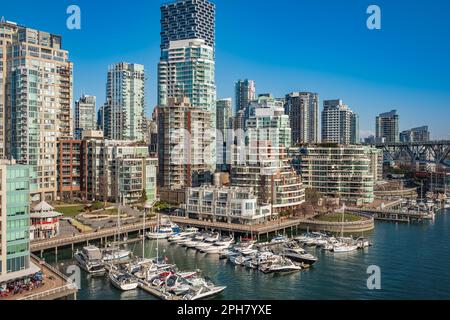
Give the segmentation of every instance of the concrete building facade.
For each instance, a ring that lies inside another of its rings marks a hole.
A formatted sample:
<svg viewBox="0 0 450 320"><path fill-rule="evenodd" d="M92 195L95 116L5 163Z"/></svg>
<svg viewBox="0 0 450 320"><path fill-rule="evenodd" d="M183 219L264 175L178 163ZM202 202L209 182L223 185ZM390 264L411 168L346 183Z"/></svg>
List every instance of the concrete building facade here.
<svg viewBox="0 0 450 320"><path fill-rule="evenodd" d="M33 191L33 200L54 200L57 192L57 139L62 138L73 138L73 126L72 105L73 95L72 91L73 79L72 72L73 66L68 57L68 51L63 49L61 36L25 27L9 22L0 22L0 38L2 54L2 97L0 104L5 109L1 112L3 119L0 134L5 151L3 155L9 158L15 159L18 163L30 165L35 168L37 189Z"/></svg>
<svg viewBox="0 0 450 320"><path fill-rule="evenodd" d="M186 216L192 219L198 219L204 221L245 224L251 225L271 220L271 206L267 205L259 206L257 197L252 188L230 187L223 187L203 186L196 188L186 188L186 203L184 207L186 211Z"/></svg>
<svg viewBox="0 0 450 320"><path fill-rule="evenodd" d="M211 151L215 148L214 132L211 131L211 114L205 109L195 107L190 104L189 99L186 98L181 101L171 98L168 106L158 108L158 152L159 164L158 183L159 187L167 189L177 190L200 185L212 181L212 176L215 171L215 160Z"/></svg>
<svg viewBox="0 0 450 320"><path fill-rule="evenodd" d="M79 100L75 101L74 118L74 139L81 140L83 131L88 130L96 130L96 112L97 114L96 105L96 96L82 95Z"/></svg>
<svg viewBox="0 0 450 320"><path fill-rule="evenodd" d="M292 144L313 144L319 142L319 97L317 93L303 92L294 92L286 95L285 113L290 116L290 126L292 130Z"/></svg>
<svg viewBox="0 0 450 320"><path fill-rule="evenodd" d="M316 146L310 146L299 149L293 149L291 153L295 156L294 166L298 172L302 176L302 180L306 188L310 188L315 190L324 196L339 198L344 201L357 205L372 203L374 200L374 187L376 182L382 178L382 152L378 149L366 146L354 146L340 145L331 147L318 145Z"/></svg>
<svg viewBox="0 0 450 320"><path fill-rule="evenodd" d="M375 125L376 131L376 139L377 143L398 143L400 138L399 135L399 116L396 110L392 110L391 112L383 113L376 117L376 121Z"/></svg>
<svg viewBox="0 0 450 320"><path fill-rule="evenodd" d="M322 143L331 143L348 145L353 144L359 144L359 118L357 114L350 109L347 105L343 104L342 100L324 100L324 108L322 114Z"/></svg>

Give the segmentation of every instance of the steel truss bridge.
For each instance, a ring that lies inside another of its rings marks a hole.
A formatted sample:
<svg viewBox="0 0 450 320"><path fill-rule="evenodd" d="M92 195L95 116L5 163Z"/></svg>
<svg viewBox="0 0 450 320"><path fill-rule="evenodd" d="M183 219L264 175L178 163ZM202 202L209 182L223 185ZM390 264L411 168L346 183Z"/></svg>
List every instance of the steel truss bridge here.
<svg viewBox="0 0 450 320"><path fill-rule="evenodd" d="M446 140L444 141L435 141L416 143L397 143L375 144L378 149L382 149L384 153L385 161L395 161L401 159L409 158L412 164L421 163L431 163L443 165L450 168L450 164L448 161L450 154L450 140Z"/></svg>

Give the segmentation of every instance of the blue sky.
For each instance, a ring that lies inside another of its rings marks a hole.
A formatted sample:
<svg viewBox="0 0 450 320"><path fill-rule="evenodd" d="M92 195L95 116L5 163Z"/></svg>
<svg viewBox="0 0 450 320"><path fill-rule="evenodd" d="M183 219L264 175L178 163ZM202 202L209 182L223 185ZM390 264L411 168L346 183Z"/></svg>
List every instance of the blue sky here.
<svg viewBox="0 0 450 320"><path fill-rule="evenodd" d="M375 115L395 108L400 112L400 130L421 125L430 125L433 138L450 138L450 0L264 0L215 0L217 7L216 46L216 77L219 98L233 96L233 83L237 78L255 79L258 93L270 92L279 97L293 91L313 91L319 93L321 100L340 98L360 115L360 127L363 137L374 130ZM71 59L74 63L74 93L76 98L82 93L97 95L99 104L104 102L107 66L112 63L122 61L145 64L148 78L147 89L148 114L156 104L156 67L159 57L159 7L165 0L134 0L120 1L54 0L26 1L2 1L0 16L20 24L63 35L63 47L69 50ZM382 29L377 32L366 29L366 8L372 4L380 5L382 12ZM81 7L83 29L71 31L66 28L66 8L73 3Z"/></svg>

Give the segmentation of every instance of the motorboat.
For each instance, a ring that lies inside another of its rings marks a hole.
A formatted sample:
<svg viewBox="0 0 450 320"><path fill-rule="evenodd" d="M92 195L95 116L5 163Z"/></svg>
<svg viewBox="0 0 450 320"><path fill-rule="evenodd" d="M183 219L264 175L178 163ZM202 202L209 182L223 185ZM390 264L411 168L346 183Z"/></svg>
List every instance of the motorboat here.
<svg viewBox="0 0 450 320"><path fill-rule="evenodd" d="M269 273L277 273L294 272L301 271L302 269L302 267L294 264L293 262L287 259L280 263L273 264L270 266Z"/></svg>
<svg viewBox="0 0 450 320"><path fill-rule="evenodd" d="M202 286L199 288L191 288L191 289L187 294L183 296L183 300L198 300L207 298L215 296L223 292L227 287L225 286L217 286L210 287Z"/></svg>
<svg viewBox="0 0 450 320"><path fill-rule="evenodd" d="M318 259L311 254L307 253L306 251L300 252L299 250L287 248L283 250L282 255L287 258L293 261L300 262L308 265L312 265L318 261Z"/></svg>
<svg viewBox="0 0 450 320"><path fill-rule="evenodd" d="M81 251L77 251L74 256L75 259L80 267L87 272L91 274L102 274L106 272L104 261L103 263L101 250L97 246L89 245L91 246L84 247Z"/></svg>
<svg viewBox="0 0 450 320"><path fill-rule="evenodd" d="M218 236L217 238L213 237L207 237L203 242L199 243L195 246L194 246L197 250L201 251L210 247L214 245L214 243L216 243L218 239Z"/></svg>
<svg viewBox="0 0 450 320"><path fill-rule="evenodd" d="M236 265L244 265L247 260L251 260L253 258L250 256L236 255L238 256L230 256L229 259L230 262Z"/></svg>
<svg viewBox="0 0 450 320"><path fill-rule="evenodd" d="M147 236L150 240L167 239L171 236L177 234L179 234L181 230L179 226L173 223L168 222L161 225L157 228L155 232L151 232L147 233Z"/></svg>
<svg viewBox="0 0 450 320"><path fill-rule="evenodd" d="M194 237L187 241L183 241L180 243L181 245L189 248L193 248L194 247L205 240L206 236L207 235L202 234L198 234L194 236Z"/></svg>
<svg viewBox="0 0 450 320"><path fill-rule="evenodd" d="M179 234L175 234L171 236L168 237L168 242L173 243L178 243L183 240L188 238L188 237L181 234L181 233Z"/></svg>
<svg viewBox="0 0 450 320"><path fill-rule="evenodd" d="M175 274L173 275L169 275L165 280L165 285L166 291L167 291L178 296L183 296L181 295L187 294L191 287L185 278L179 276Z"/></svg>
<svg viewBox="0 0 450 320"><path fill-rule="evenodd" d="M127 291L134 290L138 287L138 280L131 276L131 275L124 273L120 273L115 271L111 271L109 274L109 278L112 284L117 288L123 291Z"/></svg>
<svg viewBox="0 0 450 320"><path fill-rule="evenodd" d="M338 246L343 244L335 238L330 238L325 246L322 247L322 250L331 251L332 251L335 246Z"/></svg>
<svg viewBox="0 0 450 320"><path fill-rule="evenodd" d="M202 253L203 252L207 254L219 254L223 251L228 249L231 245L232 244L224 245L220 245L216 243L215 244L207 248L202 249Z"/></svg>
<svg viewBox="0 0 450 320"><path fill-rule="evenodd" d="M272 245L277 244L282 244L286 242L287 242L287 238L283 236L278 236L274 238L270 241L271 246Z"/></svg>
<svg viewBox="0 0 450 320"><path fill-rule="evenodd" d="M450 209L450 198L447 198L444 203L444 209Z"/></svg>
<svg viewBox="0 0 450 320"><path fill-rule="evenodd" d="M332 250L332 252L337 253L345 253L355 251L359 248L358 247L357 245L348 244L344 243L344 244L334 246Z"/></svg>
<svg viewBox="0 0 450 320"><path fill-rule="evenodd" d="M191 241L192 241L193 238L191 237L186 237L175 241L176 244L180 246L185 246L185 244Z"/></svg>
<svg viewBox="0 0 450 320"><path fill-rule="evenodd" d="M266 264L260 265L259 270L265 273L281 273L294 272L301 271L302 267L298 265L297 265L292 261L290 259L282 258L280 256L280 258L270 262Z"/></svg>
<svg viewBox="0 0 450 320"><path fill-rule="evenodd" d="M370 244L369 240L363 237L360 237L356 239L356 243L359 249L360 248L366 248L370 246Z"/></svg>
<svg viewBox="0 0 450 320"><path fill-rule="evenodd" d="M214 245L221 246L230 246L234 241L234 239L232 238L226 238L222 239L220 239L214 243L216 244Z"/></svg>
<svg viewBox="0 0 450 320"><path fill-rule="evenodd" d="M105 251L103 254L103 260L104 262L108 262L122 260L128 259L131 253L131 251L123 249L119 250L111 251Z"/></svg>
<svg viewBox="0 0 450 320"><path fill-rule="evenodd" d="M164 231L164 229L159 229L159 231L157 232L150 232L146 234L147 238L151 240L161 240L166 239L173 234L172 233L171 231Z"/></svg>

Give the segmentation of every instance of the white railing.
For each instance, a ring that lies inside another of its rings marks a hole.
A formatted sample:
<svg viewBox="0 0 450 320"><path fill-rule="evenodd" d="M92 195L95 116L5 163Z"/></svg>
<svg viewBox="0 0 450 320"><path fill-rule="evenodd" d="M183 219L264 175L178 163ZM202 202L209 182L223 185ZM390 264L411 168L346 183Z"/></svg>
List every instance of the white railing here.
<svg viewBox="0 0 450 320"><path fill-rule="evenodd" d="M70 283L63 286L53 289L49 290L39 293L33 294L29 296L18 299L19 300L43 300L43 298L49 297L53 295L61 293L66 291L70 291L77 290L77 286L72 283Z"/></svg>

